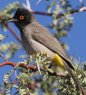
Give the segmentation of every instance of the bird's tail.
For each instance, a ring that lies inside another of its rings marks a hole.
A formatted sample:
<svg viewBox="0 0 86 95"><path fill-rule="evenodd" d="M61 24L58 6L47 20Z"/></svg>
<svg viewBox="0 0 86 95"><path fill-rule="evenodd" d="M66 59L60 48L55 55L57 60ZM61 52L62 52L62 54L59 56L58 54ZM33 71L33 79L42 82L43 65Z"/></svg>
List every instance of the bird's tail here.
<svg viewBox="0 0 86 95"><path fill-rule="evenodd" d="M82 92L82 95L86 95L86 91L84 89L80 84L77 77L75 77L72 71L72 69L70 69L70 68L67 64L67 62L63 62L66 64L64 64L66 69L74 81L76 86L77 92L79 90L81 94Z"/></svg>

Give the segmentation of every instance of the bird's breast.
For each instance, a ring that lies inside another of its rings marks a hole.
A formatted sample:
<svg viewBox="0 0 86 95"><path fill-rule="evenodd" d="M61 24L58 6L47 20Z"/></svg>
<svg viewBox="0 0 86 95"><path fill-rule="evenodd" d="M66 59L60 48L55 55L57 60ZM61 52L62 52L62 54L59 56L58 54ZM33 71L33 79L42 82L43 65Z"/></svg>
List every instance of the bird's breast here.
<svg viewBox="0 0 86 95"><path fill-rule="evenodd" d="M33 47L33 49L36 53L39 52L43 52L48 54L48 56L52 58L54 55L54 53L45 46L38 42L32 39L31 42L32 42L31 47Z"/></svg>

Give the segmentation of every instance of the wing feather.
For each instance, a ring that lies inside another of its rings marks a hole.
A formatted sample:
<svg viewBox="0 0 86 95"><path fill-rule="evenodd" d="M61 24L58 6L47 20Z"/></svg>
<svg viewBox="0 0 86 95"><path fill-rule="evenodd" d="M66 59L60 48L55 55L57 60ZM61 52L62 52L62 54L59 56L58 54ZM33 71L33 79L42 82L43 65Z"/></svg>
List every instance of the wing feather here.
<svg viewBox="0 0 86 95"><path fill-rule="evenodd" d="M72 63L66 52L63 48L58 40L49 32L47 32L49 31L37 22L34 23L33 22L31 26L28 27L32 30L33 33L32 34L33 39L37 41L45 46L49 49L56 53L66 61L68 62L68 65L71 65L69 66L73 68L72 64L70 63Z"/></svg>

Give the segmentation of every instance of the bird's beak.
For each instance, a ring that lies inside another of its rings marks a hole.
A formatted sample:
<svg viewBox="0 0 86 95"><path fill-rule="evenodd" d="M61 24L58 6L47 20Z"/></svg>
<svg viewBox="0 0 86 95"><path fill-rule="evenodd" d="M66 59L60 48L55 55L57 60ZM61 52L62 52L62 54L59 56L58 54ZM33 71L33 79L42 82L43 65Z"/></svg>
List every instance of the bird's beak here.
<svg viewBox="0 0 86 95"><path fill-rule="evenodd" d="M11 18L7 21L10 22L17 22L17 19Z"/></svg>

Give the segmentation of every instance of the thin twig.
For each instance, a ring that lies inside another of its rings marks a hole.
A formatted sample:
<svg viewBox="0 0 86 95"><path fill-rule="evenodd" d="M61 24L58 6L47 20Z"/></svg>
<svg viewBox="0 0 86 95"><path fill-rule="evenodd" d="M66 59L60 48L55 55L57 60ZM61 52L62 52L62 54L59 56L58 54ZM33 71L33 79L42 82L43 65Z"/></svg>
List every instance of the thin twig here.
<svg viewBox="0 0 86 95"><path fill-rule="evenodd" d="M10 30L10 31L19 42L21 43L21 39L20 38L13 29L8 23L6 23L4 24L7 29ZM0 18L0 22L2 22L3 18L1 16Z"/></svg>
<svg viewBox="0 0 86 95"><path fill-rule="evenodd" d="M42 12L36 11L31 12L34 14L35 14L47 16L52 16L54 14L52 13ZM86 7L81 7L80 9L76 9L71 11L70 14L73 14L86 11ZM65 15L62 13L58 14L57 13L57 18L60 18Z"/></svg>
<svg viewBox="0 0 86 95"><path fill-rule="evenodd" d="M5 25L7 28L7 29L11 30L10 31L19 42L21 43L21 39L20 38L12 28L7 22Z"/></svg>

